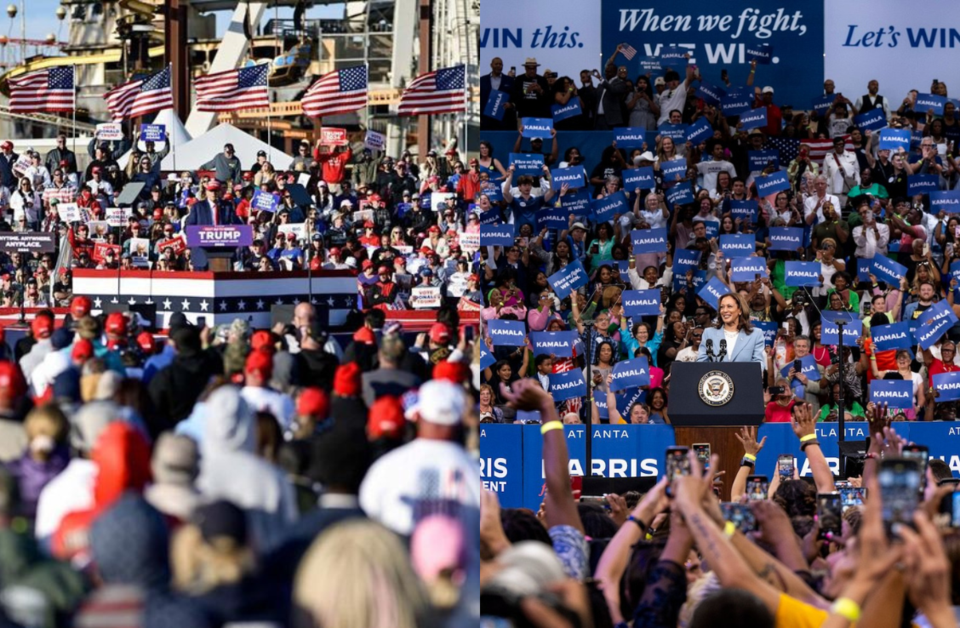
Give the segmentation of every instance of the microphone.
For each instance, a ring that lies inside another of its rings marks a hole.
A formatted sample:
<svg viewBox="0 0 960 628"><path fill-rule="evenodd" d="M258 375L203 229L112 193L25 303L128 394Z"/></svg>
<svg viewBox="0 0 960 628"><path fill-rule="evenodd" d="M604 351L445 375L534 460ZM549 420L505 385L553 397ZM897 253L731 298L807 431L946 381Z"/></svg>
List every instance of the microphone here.
<svg viewBox="0 0 960 628"><path fill-rule="evenodd" d="M716 360L713 350L713 343L712 339L706 339L706 354L709 362L712 362Z"/></svg>
<svg viewBox="0 0 960 628"><path fill-rule="evenodd" d="M723 361L727 354L727 342L725 339L721 339L720 344L719 361Z"/></svg>

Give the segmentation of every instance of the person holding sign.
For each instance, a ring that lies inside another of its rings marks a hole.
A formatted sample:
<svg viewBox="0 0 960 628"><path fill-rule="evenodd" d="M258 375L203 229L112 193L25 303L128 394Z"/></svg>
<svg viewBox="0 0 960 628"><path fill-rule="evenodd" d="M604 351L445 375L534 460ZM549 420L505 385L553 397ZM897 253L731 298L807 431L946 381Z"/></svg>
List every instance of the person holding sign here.
<svg viewBox="0 0 960 628"><path fill-rule="evenodd" d="M725 362L756 362L762 365L766 365L766 357L763 331L752 326L749 316L749 308L741 294L729 293L722 296L719 301L719 315L716 327L706 328L697 358L698 362L716 361Z"/></svg>
<svg viewBox="0 0 960 628"><path fill-rule="evenodd" d="M517 119L528 117L545 118L550 117L550 88L545 78L537 73L537 69L540 65L534 57L525 58L524 67L524 73L514 79L512 88L510 92L511 96L510 101L516 112Z"/></svg>
<svg viewBox="0 0 960 628"><path fill-rule="evenodd" d="M896 352L896 370L878 371L875 361L871 361L872 372L875 379L907 380L913 382L914 407L904 410L907 420L917 420L917 409L926 406L926 389L923 379L919 373L914 373L911 367L912 359L911 352L905 349L901 349Z"/></svg>
<svg viewBox="0 0 960 628"><path fill-rule="evenodd" d="M952 340L944 339L940 344L940 359L936 358L930 349L924 349L923 354L923 360L928 372L930 388L934 386L934 376L945 373L951 373L960 371L960 365L955 364L956 352L956 345ZM939 408L940 404L936 402L936 392L929 396L925 419L931 420L941 420L946 416L950 416L951 420L956 416L956 408ZM957 405L950 403L951 407Z"/></svg>
<svg viewBox="0 0 960 628"><path fill-rule="evenodd" d="M861 114L877 109L883 109L884 118L889 119L890 115L888 102L883 96L878 94L879 84L875 78L868 82L868 93L858 98L852 107L856 113Z"/></svg>
<svg viewBox="0 0 960 628"><path fill-rule="evenodd" d="M593 75L599 82L596 89L597 93L596 130L605 130L624 125L623 112L624 101L630 89L627 81L618 76L617 69L611 58L604 67L604 74L603 78L595 69ZM617 47L618 52L622 44Z"/></svg>

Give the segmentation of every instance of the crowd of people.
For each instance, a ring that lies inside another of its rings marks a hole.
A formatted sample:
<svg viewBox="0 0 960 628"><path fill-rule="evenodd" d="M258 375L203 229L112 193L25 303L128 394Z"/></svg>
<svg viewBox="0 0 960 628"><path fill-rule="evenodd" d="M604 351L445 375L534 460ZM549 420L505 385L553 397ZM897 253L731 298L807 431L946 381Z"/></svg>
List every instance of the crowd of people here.
<svg viewBox="0 0 960 628"><path fill-rule="evenodd" d="M620 45L603 70L580 72L581 85L526 58L522 73L506 73L499 58L480 84L511 94L502 119L484 118L484 129L518 132L511 153L536 158L537 172L509 161L500 132L497 146L481 137L479 165L485 175L478 198L482 224L508 225L515 235L514 245L482 246L485 347L480 403L483 420L497 422L538 421L536 415L517 414L499 388L529 377L549 391L552 378L567 382L572 369L583 372L586 392L556 403L564 422L668 423L672 364L706 359L703 341L713 327L723 328L716 297L728 292L745 331L763 330L766 348L753 359L763 364L767 421L788 422L795 403L808 402L820 420L837 421L841 392L846 420L862 419L876 380L912 381L909 401L897 400L897 420L955 420L956 399L933 388L937 377L960 370L955 354L960 332L954 298L960 258L960 223L954 211L960 168L955 159L960 130L954 101L947 100L942 113L917 107L917 90L901 100L882 95L878 80L864 80L865 94L851 102L827 79L823 94L810 94L830 106L819 113L776 103L774 86L754 87L754 78L771 70L752 61L745 87L735 87L724 71L725 88L747 94L752 110L765 110L766 122L750 129L697 88L699 74L693 65L631 79ZM614 140L598 152L578 146L589 134L564 130L615 130L623 126L652 132L627 146ZM551 105L564 105L578 97L582 115L554 122L548 137L526 138L523 119L551 117ZM624 389L610 384L619 363L640 358L649 366L649 383ZM493 321L523 321L526 337L524 343L495 342L488 330ZM561 351L542 349L531 336L543 332L573 332L573 341ZM638 313L623 302L643 290L657 290L661 309ZM943 315L953 321L920 343L917 327ZM860 129L853 116L882 110L884 128ZM835 335L824 334L838 317L847 320L842 356ZM705 122L711 131L694 142L675 136ZM904 130L906 142L892 149L884 133ZM947 84L934 80L929 93L948 98ZM787 276L804 267L814 279L800 283ZM640 247L645 238L659 241L660 248ZM842 86L852 95L859 86Z"/></svg>

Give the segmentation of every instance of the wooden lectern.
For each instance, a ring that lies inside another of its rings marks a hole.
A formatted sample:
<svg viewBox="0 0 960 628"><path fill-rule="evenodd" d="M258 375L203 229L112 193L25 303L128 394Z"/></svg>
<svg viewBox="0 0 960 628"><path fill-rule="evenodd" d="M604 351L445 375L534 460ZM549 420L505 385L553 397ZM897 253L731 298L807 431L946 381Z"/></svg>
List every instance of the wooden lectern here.
<svg viewBox="0 0 960 628"><path fill-rule="evenodd" d="M709 442L713 452L719 456L718 471L724 469L722 498L728 502L730 498L730 488L740 466L743 452L742 446L735 436L742 426L760 426L764 417L762 370L759 363L747 362L698 362L688 363L674 362L671 371L671 393L669 399L669 415L674 429L676 445L691 447L695 443ZM769 476L770 470L758 469L755 473Z"/></svg>

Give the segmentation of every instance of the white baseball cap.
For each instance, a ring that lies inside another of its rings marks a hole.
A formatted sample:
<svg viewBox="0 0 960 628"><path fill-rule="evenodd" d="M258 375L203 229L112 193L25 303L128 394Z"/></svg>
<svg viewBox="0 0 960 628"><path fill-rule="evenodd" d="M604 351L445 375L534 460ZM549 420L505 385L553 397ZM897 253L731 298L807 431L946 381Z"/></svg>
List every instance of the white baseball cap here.
<svg viewBox="0 0 960 628"><path fill-rule="evenodd" d="M774 93L774 90L772 86L766 86L762 88L762 93Z"/></svg>
<svg viewBox="0 0 960 628"><path fill-rule="evenodd" d="M451 382L444 380L430 380L419 388L417 401L406 411L405 416L409 419L413 418L414 413L418 413L421 420L437 425L448 426L455 426L460 424L464 413L465 404L463 388Z"/></svg>

